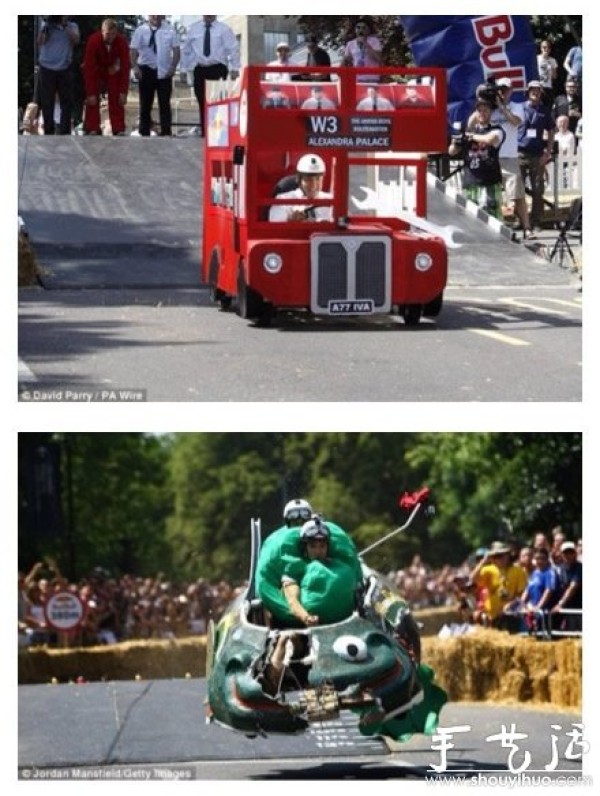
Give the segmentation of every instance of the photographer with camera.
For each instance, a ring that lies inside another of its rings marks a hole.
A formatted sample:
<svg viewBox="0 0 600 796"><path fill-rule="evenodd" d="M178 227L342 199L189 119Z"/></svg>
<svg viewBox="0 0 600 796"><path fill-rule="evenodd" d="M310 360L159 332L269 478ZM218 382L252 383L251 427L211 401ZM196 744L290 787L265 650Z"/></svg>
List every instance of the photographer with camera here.
<svg viewBox="0 0 600 796"><path fill-rule="evenodd" d="M526 192L519 165L518 140L519 127L523 123L524 115L523 104L511 101L513 90L512 81L508 78L502 78L495 83L487 85L485 90L489 91L488 97L494 97L495 104L491 119L491 124L502 128L505 133L505 140L500 151L500 157L504 183L504 199L506 204L514 203L514 210L523 231L524 239L530 239L535 237L530 225L529 214L526 198ZM475 113L470 120L470 124L475 124Z"/></svg>
<svg viewBox="0 0 600 796"><path fill-rule="evenodd" d="M491 124L493 107L488 98L477 98L476 112L466 132L452 137L448 153L454 158L462 158L464 162L463 185L466 198L475 203L491 215L502 220L502 172L500 162L500 150L504 142L506 135L502 128Z"/></svg>
<svg viewBox="0 0 600 796"><path fill-rule="evenodd" d="M72 114L74 101L74 76L72 70L73 50L80 40L79 26L66 16L44 16L44 22L39 32L37 41L39 48L39 95L44 124L45 135L54 135L56 131L54 112L56 97L59 101L61 112L58 135L71 135Z"/></svg>
<svg viewBox="0 0 600 796"><path fill-rule="evenodd" d="M305 200L333 199L332 195L322 191L326 168L325 163L319 155L308 154L300 158L297 165L297 188L277 195L276 199ZM313 221L320 222L333 220L333 207L322 206L312 207L304 205L296 205L292 203L288 205L275 205L271 207L269 217L270 222L303 221Z"/></svg>

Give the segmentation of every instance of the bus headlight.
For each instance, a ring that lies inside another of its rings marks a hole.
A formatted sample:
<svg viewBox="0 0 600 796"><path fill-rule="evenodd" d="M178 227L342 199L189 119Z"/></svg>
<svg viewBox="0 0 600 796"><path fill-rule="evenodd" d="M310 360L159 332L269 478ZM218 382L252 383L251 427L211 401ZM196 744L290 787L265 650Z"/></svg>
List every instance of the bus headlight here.
<svg viewBox="0 0 600 796"><path fill-rule="evenodd" d="M282 269L283 265L283 260L281 256L275 253L269 253L264 257L263 262L263 266L268 273L274 275L280 273Z"/></svg>
<svg viewBox="0 0 600 796"><path fill-rule="evenodd" d="M433 259L430 254L424 253L419 253L415 259L415 267L418 272L424 273L430 270L433 264Z"/></svg>

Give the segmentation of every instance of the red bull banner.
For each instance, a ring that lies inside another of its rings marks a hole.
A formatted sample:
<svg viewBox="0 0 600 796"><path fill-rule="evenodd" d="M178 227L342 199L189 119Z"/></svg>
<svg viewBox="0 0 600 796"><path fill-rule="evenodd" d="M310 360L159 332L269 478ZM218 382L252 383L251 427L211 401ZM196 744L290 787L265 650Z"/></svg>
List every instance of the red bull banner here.
<svg viewBox="0 0 600 796"><path fill-rule="evenodd" d="M478 16L399 16L417 67L446 67L448 74L449 123L464 122L472 112L477 87L491 79L510 78L517 93L515 99L519 100L519 93L525 89L528 81L537 78L536 46L528 16L500 15Z"/></svg>

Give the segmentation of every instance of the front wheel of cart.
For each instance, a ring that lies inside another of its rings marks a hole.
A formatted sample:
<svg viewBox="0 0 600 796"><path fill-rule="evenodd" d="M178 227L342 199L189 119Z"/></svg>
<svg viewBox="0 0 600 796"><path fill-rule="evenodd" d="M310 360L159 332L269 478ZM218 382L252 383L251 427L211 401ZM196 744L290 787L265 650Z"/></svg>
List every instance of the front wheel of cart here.
<svg viewBox="0 0 600 796"><path fill-rule="evenodd" d="M441 313L443 308L444 298L444 294L442 293L424 307L423 315L427 318L437 318Z"/></svg>
<svg viewBox="0 0 600 796"><path fill-rule="evenodd" d="M404 320L405 325L411 327L415 327L419 325L423 314L423 305L405 305L401 307L400 312Z"/></svg>
<svg viewBox="0 0 600 796"><path fill-rule="evenodd" d="M266 306L264 301L258 293L247 285L244 273L243 265L241 265L238 276L238 313L241 318L245 320L258 320L264 317L266 310Z"/></svg>

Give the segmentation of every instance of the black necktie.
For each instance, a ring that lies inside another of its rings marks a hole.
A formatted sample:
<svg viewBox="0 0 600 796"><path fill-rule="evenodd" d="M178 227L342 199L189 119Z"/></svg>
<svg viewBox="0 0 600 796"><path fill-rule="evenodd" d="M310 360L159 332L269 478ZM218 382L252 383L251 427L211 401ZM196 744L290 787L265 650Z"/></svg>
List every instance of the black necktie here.
<svg viewBox="0 0 600 796"><path fill-rule="evenodd" d="M157 51L156 36L157 30L155 29L151 29L151 35L150 39L149 46L154 52L155 54Z"/></svg>
<svg viewBox="0 0 600 796"><path fill-rule="evenodd" d="M212 24L208 23L205 25L204 46L204 56L209 57L211 53L211 37L210 33L211 25Z"/></svg>

